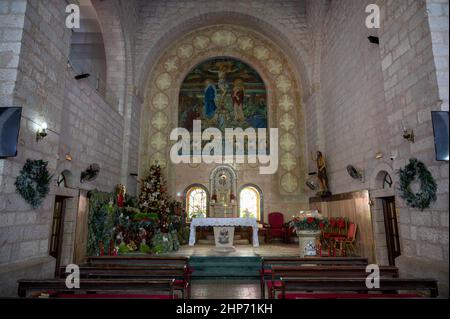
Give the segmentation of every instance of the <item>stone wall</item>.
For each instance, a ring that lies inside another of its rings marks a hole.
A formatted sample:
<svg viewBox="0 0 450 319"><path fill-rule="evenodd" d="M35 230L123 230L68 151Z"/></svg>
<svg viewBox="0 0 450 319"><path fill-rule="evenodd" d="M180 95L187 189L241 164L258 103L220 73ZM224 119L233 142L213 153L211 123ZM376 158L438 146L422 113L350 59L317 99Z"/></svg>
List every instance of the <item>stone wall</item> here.
<svg viewBox="0 0 450 319"><path fill-rule="evenodd" d="M383 1L383 17L380 32L380 51L382 62L387 117L389 125L385 128L388 136L386 141L397 157L394 163L394 170L403 167L412 156L424 162L438 183L437 201L428 209L421 211L407 207L404 201L397 197L397 206L399 210L399 218L402 254L396 261L403 275L439 278L442 295L448 295L449 207L449 192L448 163L435 161L433 133L430 111L441 109L440 97L443 92L439 83L441 75L436 72L436 61L439 57L434 49L430 26L436 25L428 17L425 1ZM415 134L415 144L402 139L401 129L402 120L413 129Z"/></svg>
<svg viewBox="0 0 450 319"><path fill-rule="evenodd" d="M0 3L0 105L12 105L12 101L14 85L17 77L17 69L19 61L19 55L21 47L22 32L24 21L26 4L26 0L18 1L13 1L5 0ZM2 168L0 164L0 177Z"/></svg>
<svg viewBox="0 0 450 319"><path fill-rule="evenodd" d="M248 29L272 41L284 55L298 85L299 106L304 112L298 119L299 125L307 134L298 134L304 154L296 154L304 172L316 169L309 153L321 148L327 157L331 189L334 194L369 189L374 196L396 195L403 254L397 260L403 276L437 277L444 283L448 283L448 181L448 164L435 161L430 110L448 110L448 0L341 0L337 1L309 0L224 1L220 0L164 1L131 0L93 1L106 39L108 82L120 99L120 108L112 107L85 82L73 80L73 71L66 69L72 32L64 27L66 1L57 0L1 0L0 5L0 106L23 106L19 151L17 158L0 159L0 295L15 295L15 279L22 277L49 277L54 271L54 259L47 256L55 195L68 192L57 188L53 180L51 192L39 209L33 211L15 192L14 181L27 158L49 160L49 170L57 176L64 170L71 173L70 187L87 189L96 188L107 191L120 182L125 183L133 194L136 190L137 179L129 174L138 172L140 151L149 146L139 142L141 111L146 108L144 92L164 51L189 32L213 25L226 24ZM407 207L396 190L398 178L394 173L412 157L416 157L427 165L438 183L438 198L431 208L421 212ZM72 198L67 204L63 253L63 263L71 262L78 200ZM271 195L280 188L278 181L266 185L263 190L268 209L273 210L277 207L289 213L300 204L295 200L280 201ZM375 2L382 7L382 25L380 30L365 28L365 5ZM100 164L102 169L97 181L80 185L80 172L93 162ZM377 255L385 251L379 207L375 206L372 211L378 246ZM379 192L380 184L374 182L381 170L390 172L396 184L388 191ZM362 182L351 179L345 170L348 163L364 170L365 178ZM43 141L35 142L36 126L46 120L50 133ZM402 138L402 120L415 130L416 140L413 144ZM181 191L193 177L185 177L172 191ZM372 44L366 38L371 35L380 37L380 45ZM253 179L251 169L242 173L242 179ZM69 151L73 158L70 163L64 159ZM447 294L448 286L441 284L443 295ZM300 196L314 196L303 189ZM374 159L378 152L385 154L382 159ZM152 116L142 126L151 125Z"/></svg>
<svg viewBox="0 0 450 319"><path fill-rule="evenodd" d="M148 75L157 59L163 53L165 48L174 41L190 31L203 27L216 24L227 24L248 27L269 37L280 46L291 59L295 68L301 69L303 86L305 90L309 90L310 55L309 34L307 26L304 1L282 0L256 1L249 1L233 0L229 1L217 0L192 0L188 1L166 0L151 1L139 0L140 25L136 34L136 78L140 88L145 86Z"/></svg>
<svg viewBox="0 0 450 319"><path fill-rule="evenodd" d="M53 277L55 260L48 256L55 195L77 196L77 189L98 189L111 192L115 185L121 182L122 156L124 145L124 117L84 80L76 81L72 70L67 68L71 35L71 31L65 27L65 2L57 0L30 0L26 1L7 1L7 8L2 0L0 28L2 39L10 39L12 44L2 42L0 47L13 57L7 65L1 65L0 73L7 83L1 85L2 91L9 94L2 95L1 106L16 105L23 107L23 117L19 139L18 157L0 160L0 283L0 296L14 296L16 292L16 279L23 278ZM14 182L27 158L49 161L48 169L54 175L50 193L40 208L32 210L15 191ZM73 256L74 234L78 201L75 197L67 200L62 257L62 265L71 261ZM80 173L93 163L98 163L102 169L94 182L80 184ZM75 191L59 189L56 185L56 179L62 171L70 172L69 186ZM48 137L36 142L36 128L44 121L48 123ZM13 82L16 73L17 79L13 90L8 88ZM72 156L72 161L65 160L68 153ZM129 139L138 139L135 135ZM131 91L130 96L136 95Z"/></svg>
<svg viewBox="0 0 450 319"><path fill-rule="evenodd" d="M449 4L448 0L427 0L426 5L429 25L430 27L435 65L437 70L437 78L439 90L439 96L442 101L441 109L448 111L449 109Z"/></svg>
<svg viewBox="0 0 450 319"><path fill-rule="evenodd" d="M298 94L301 100L305 95L309 95L310 88L311 58L310 35L307 26L305 2L301 1L210 1L195 0L187 2L175 1L140 1L140 26L137 31L136 40L136 79L140 89L145 93L143 113L140 168L144 173L149 158L146 154L154 152L150 143L156 135L147 133L151 129L144 124L151 123L152 119L148 117L147 108L151 107L149 94L153 79L154 74L161 65L160 58L169 54L168 48L183 43L185 35L204 28L217 25L229 25L248 29L267 37L269 43L272 42L281 49L289 63L289 68L297 80L298 88L292 88L289 93ZM291 215L299 209L300 203L304 204L307 192L304 187L305 169L307 164L305 160L306 139L302 124L299 131L295 135L296 145L293 156L289 153L289 165L294 161L295 176L287 173L280 163L279 176L288 175L282 183L290 188L290 196L280 199L279 193L284 192L279 179L268 176L257 178L265 193L265 211L280 210ZM210 170L201 165L198 169L186 168L178 168L175 173L171 173L173 178L171 192L182 192L185 186L208 178ZM248 60L249 64L259 63L258 59L251 56L252 50L234 53L231 45L220 52L211 45L204 49L210 55L204 55L205 59L214 55L216 51L219 56L225 54ZM184 57L178 61L178 70L171 72L172 81L170 99L178 95L177 85L181 82L184 70L180 75L181 66L187 63L189 67L193 67L192 59L199 63L198 56ZM269 114L272 126L277 127L276 122L276 99L274 98L273 114ZM296 103L299 113L298 118L301 123L305 121L303 110L303 105ZM177 109L175 104L170 112L169 129L175 124L173 113ZM256 178L249 174L245 174L251 178L242 180L241 183L255 182ZM168 136L167 132L164 142L164 146ZM300 168L301 176L297 175ZM197 175L192 176L197 169Z"/></svg>
<svg viewBox="0 0 450 319"><path fill-rule="evenodd" d="M448 80L444 81L448 66L448 58L443 47L448 46L448 32L441 16L448 15L448 3L438 1L434 4L423 1L376 1L382 7L381 29L366 29L365 24L365 7L374 1L332 1L325 12L321 53L320 84L306 106L306 116L312 120L308 125L308 146L322 145L328 158L328 168L331 190L335 194L364 189L369 189L374 197L395 195L399 221L402 256L396 260L403 276L424 276L440 278L443 296L448 294L448 234L448 164L435 161L433 134L430 110L446 109L445 103L448 99ZM424 162L432 173L438 184L437 202L423 212L409 208L399 196L396 170L406 165L411 156ZM380 253L385 251L381 226L379 201L374 201L373 218L378 247L377 251L379 262L386 262ZM391 189L379 191L381 184L374 182L380 170L389 172L395 182ZM345 168L350 164L364 171L365 179L361 181L350 179ZM402 138L402 122L414 130L416 137L415 144ZM380 45L368 43L367 36L380 36ZM376 159L376 153L382 153L384 158ZM318 126L324 126L322 136ZM322 111L314 107L318 102ZM324 144L319 140L324 136Z"/></svg>
<svg viewBox="0 0 450 319"><path fill-rule="evenodd" d="M330 4L324 20L320 72L320 91L322 110L321 121L317 124L323 127L324 144L328 167L328 175L332 192L337 194L364 189L368 189L368 178L364 181L354 180L347 174L346 165L353 165L358 168L364 169L368 175L379 162L375 159L376 152L384 152L388 158L389 146L384 143L386 134L385 125L386 121L384 95L383 80L378 46L369 42L367 37L377 32L365 28L365 6L372 1L335 1Z"/></svg>

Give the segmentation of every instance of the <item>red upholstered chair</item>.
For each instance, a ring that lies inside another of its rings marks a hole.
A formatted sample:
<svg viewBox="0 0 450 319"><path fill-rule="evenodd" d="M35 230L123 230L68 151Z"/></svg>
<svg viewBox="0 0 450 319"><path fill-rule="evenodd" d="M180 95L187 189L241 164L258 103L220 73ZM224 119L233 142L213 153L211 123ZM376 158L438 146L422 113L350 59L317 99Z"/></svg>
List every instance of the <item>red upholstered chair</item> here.
<svg viewBox="0 0 450 319"><path fill-rule="evenodd" d="M347 256L349 252L356 255L357 251L356 245L356 241L357 225L354 223L350 223L348 227L347 234L345 238L339 237L341 238L335 238L335 244L336 248L339 252L340 257L341 256Z"/></svg>
<svg viewBox="0 0 450 319"><path fill-rule="evenodd" d="M268 239L269 243L273 238L282 238L283 242L287 241L286 240L286 228L284 222L284 216L282 213L278 212L273 212L268 214L268 223L265 227L267 228Z"/></svg>

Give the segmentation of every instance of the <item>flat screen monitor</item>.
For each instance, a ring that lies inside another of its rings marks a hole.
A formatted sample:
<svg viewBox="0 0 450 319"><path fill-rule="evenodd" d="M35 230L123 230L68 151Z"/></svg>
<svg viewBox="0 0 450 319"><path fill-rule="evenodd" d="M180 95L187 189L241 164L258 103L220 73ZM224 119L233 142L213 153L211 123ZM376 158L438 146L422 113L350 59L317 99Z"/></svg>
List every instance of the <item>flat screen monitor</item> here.
<svg viewBox="0 0 450 319"><path fill-rule="evenodd" d="M19 134L21 118L22 107L0 107L0 158L13 157L17 156L17 146Z"/></svg>
<svg viewBox="0 0 450 319"><path fill-rule="evenodd" d="M435 146L436 158L437 161L449 161L449 111L432 111L432 119L433 125Z"/></svg>

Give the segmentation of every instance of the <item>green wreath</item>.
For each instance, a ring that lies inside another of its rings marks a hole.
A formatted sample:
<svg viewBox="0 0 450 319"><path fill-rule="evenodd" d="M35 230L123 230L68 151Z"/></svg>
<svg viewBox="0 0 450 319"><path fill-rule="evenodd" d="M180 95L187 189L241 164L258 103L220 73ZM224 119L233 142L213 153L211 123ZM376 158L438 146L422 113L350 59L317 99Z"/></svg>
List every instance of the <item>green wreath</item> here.
<svg viewBox="0 0 450 319"><path fill-rule="evenodd" d="M28 203L35 209L40 206L46 196L49 192L49 184L52 178L47 169L48 162L40 160L32 160L28 159L16 180L15 184L16 188L16 192L20 194L24 199Z"/></svg>
<svg viewBox="0 0 450 319"><path fill-rule="evenodd" d="M407 205L414 208L418 208L422 211L425 209L430 207L430 204L436 200L437 185L432 175L423 163L412 157L404 169L399 170L401 197L406 201ZM410 184L414 181L417 176L420 182L420 191L417 193L413 193L410 189Z"/></svg>

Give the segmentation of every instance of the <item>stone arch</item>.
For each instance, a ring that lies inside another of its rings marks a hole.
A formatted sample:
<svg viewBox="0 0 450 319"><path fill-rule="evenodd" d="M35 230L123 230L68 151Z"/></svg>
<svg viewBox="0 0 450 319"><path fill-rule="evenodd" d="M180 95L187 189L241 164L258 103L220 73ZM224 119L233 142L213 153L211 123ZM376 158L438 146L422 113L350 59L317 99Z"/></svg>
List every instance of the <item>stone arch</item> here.
<svg viewBox="0 0 450 319"><path fill-rule="evenodd" d="M388 174L393 178L394 176L394 172L392 166L385 162L382 162L375 167L372 174L370 178L370 189L374 191L374 190L378 190L383 189L383 187L382 183L385 175ZM392 195L394 192L393 187L392 189Z"/></svg>
<svg viewBox="0 0 450 319"><path fill-rule="evenodd" d="M96 10L99 17L100 24L105 40L105 50L107 61L107 84L110 92L109 101L117 104L117 110L124 118L124 133L122 158L121 179L122 184L127 185L127 188L132 195L138 191L136 181L130 172L136 172L138 164L138 157L130 150L138 148L137 142L131 138L139 134L139 130L138 126L133 124L137 116L134 111L136 105L140 103L136 95L134 62L135 60L133 52L134 48L134 27L131 21L133 13L132 5L130 1L111 0L112 1L91 0Z"/></svg>
<svg viewBox="0 0 450 319"><path fill-rule="evenodd" d="M117 0L111 1L91 0L93 6L96 10L103 36L106 58L107 75L106 82L107 87L106 92L106 98L110 104L117 105L117 111L122 114L124 113L124 107L126 90L127 74L127 59L125 39L123 27L120 16L120 5Z"/></svg>
<svg viewBox="0 0 450 319"><path fill-rule="evenodd" d="M286 195L300 195L300 187L303 183L304 174L299 171L305 170L305 138L305 126L296 124L304 122L303 110L301 102L299 77L292 68L288 58L278 46L269 39L252 30L230 25L217 25L196 30L183 36L165 50L154 66L147 85L141 120L140 174L144 173L147 166L153 162L157 161L166 167L168 163L167 158L169 142L168 138L170 130L176 123L174 115L178 105L179 89L184 78L193 67L202 61L215 56L228 56L239 59L251 66L260 74L266 84L269 102L268 107L273 127L280 127L280 167L278 172L280 189Z"/></svg>
<svg viewBox="0 0 450 319"><path fill-rule="evenodd" d="M61 185L57 188L62 191L71 190L78 190L80 187L79 171L74 167L73 162L65 160L59 164L56 171L58 176L59 179L59 175L63 175L64 177L64 185L61 184ZM66 156L64 155L59 155L62 156Z"/></svg>
<svg viewBox="0 0 450 319"><path fill-rule="evenodd" d="M309 96L311 88L310 85L310 78L311 68L309 60L311 54L307 51L307 46L302 44L300 39L292 39L287 36L289 34L296 34L296 32L290 32L279 25L275 26L273 23L269 23L264 17L256 16L254 12L235 6L234 8L220 9L199 9L206 12L198 12L198 8L191 14L185 14L169 21L165 27L165 31L153 43L142 44L144 53L137 65L140 68L136 70L137 84L141 91L145 93L147 79L153 67L160 56L172 43L186 34L202 28L214 25L226 24L238 26L252 30L257 30L262 35L273 40L276 45L281 48L291 62L297 69L296 71L300 76L297 80L301 79L301 88L303 96Z"/></svg>
<svg viewBox="0 0 450 319"><path fill-rule="evenodd" d="M217 175L220 171L225 170L231 175L232 179L232 187L231 192L235 194L236 196L237 188L237 175L235 169L230 165L219 165L212 170L210 174L209 180L210 184L210 190L212 194L214 194L216 189L215 188L215 181L217 177Z"/></svg>
<svg viewBox="0 0 450 319"><path fill-rule="evenodd" d="M61 186L67 188L76 188L76 179L71 171L67 169L64 169L60 174L63 178L64 179L63 184L59 185L61 188ZM59 184L59 181L58 182Z"/></svg>

